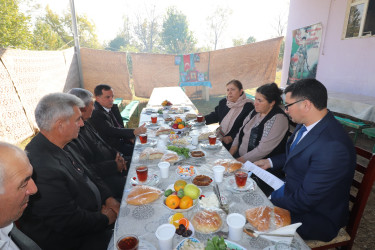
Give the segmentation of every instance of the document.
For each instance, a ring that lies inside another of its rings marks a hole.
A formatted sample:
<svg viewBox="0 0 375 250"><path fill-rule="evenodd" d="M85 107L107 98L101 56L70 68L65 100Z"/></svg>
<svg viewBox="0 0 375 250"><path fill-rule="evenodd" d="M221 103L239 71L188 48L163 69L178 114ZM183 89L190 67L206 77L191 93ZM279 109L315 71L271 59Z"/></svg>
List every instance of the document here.
<svg viewBox="0 0 375 250"><path fill-rule="evenodd" d="M248 161L244 163L243 168L244 169L248 171L250 171L269 185L275 190L279 189L280 187L284 185L284 183L283 181L272 174L261 168L257 166L253 163L249 161Z"/></svg>

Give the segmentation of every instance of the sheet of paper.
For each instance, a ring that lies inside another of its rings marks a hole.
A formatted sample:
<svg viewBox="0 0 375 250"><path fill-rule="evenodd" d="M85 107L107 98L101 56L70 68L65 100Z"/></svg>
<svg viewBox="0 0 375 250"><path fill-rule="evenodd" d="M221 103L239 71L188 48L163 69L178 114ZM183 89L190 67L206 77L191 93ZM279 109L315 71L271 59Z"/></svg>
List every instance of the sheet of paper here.
<svg viewBox="0 0 375 250"><path fill-rule="evenodd" d="M284 183L283 181L272 174L261 168L260 168L251 162L248 161L244 163L243 168L244 169L248 171L250 171L269 185L275 190L279 189L280 187L284 185Z"/></svg>

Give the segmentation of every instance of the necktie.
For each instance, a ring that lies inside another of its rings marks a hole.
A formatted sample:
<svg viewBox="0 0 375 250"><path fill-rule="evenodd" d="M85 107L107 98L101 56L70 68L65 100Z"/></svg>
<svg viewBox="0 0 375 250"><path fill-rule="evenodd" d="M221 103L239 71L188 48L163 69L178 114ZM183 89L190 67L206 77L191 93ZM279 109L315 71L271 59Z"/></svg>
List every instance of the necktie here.
<svg viewBox="0 0 375 250"><path fill-rule="evenodd" d="M301 138L303 133L308 130L306 128L304 125L300 128L300 129L298 133L296 138L292 144L290 148L290 150L291 152L298 143Z"/></svg>
<svg viewBox="0 0 375 250"><path fill-rule="evenodd" d="M110 109L109 113L111 117L111 118L115 124L116 127L121 128L121 126L114 115L112 111Z"/></svg>

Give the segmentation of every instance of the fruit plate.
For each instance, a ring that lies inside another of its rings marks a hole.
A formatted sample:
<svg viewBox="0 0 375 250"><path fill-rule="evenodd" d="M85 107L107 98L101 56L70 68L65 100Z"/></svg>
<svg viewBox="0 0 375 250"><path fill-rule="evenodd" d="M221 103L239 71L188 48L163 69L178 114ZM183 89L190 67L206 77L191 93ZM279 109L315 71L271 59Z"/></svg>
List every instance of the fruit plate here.
<svg viewBox="0 0 375 250"><path fill-rule="evenodd" d="M184 239L175 247L175 250L179 250L183 249L184 244L188 244L186 243L189 239L192 242L196 243L200 243L200 241L198 239L191 237ZM194 249L194 246L193 247Z"/></svg>
<svg viewBox="0 0 375 250"><path fill-rule="evenodd" d="M177 176L183 179L189 179L196 176L198 174L196 168L194 166L190 165L184 165L182 166L177 166L176 172Z"/></svg>
<svg viewBox="0 0 375 250"><path fill-rule="evenodd" d="M190 222L189 220L189 225L187 229L187 230L191 230L192 232L192 234L188 237L193 237L195 232L195 230L193 226ZM171 221L173 216L171 215L168 219L168 223L172 224ZM182 236L182 235L178 235L184 238L187 238Z"/></svg>
<svg viewBox="0 0 375 250"><path fill-rule="evenodd" d="M186 209L182 209L178 208L174 209L169 208L165 203L165 201L167 197L164 197L163 202L163 206L169 210L173 212L185 212L190 210L195 207L198 203L198 199L193 200L193 205L190 207Z"/></svg>

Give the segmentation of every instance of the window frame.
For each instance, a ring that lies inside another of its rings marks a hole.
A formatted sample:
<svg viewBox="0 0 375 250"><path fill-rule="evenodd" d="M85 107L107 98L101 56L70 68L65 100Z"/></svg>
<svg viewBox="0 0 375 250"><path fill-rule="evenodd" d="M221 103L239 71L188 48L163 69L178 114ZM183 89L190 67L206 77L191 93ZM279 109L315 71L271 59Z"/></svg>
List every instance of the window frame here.
<svg viewBox="0 0 375 250"><path fill-rule="evenodd" d="M342 40L350 39L363 38L371 37L375 36L375 34L369 35L367 34L363 35L363 31L367 15L368 9L369 4L370 0L348 0L347 3L347 5L345 17L344 26L342 34ZM350 11L353 6L360 5L360 4L364 4L363 14L361 19L360 28L358 34L358 36L348 37L346 37L347 30L350 12Z"/></svg>

